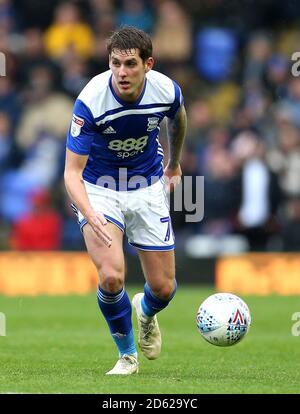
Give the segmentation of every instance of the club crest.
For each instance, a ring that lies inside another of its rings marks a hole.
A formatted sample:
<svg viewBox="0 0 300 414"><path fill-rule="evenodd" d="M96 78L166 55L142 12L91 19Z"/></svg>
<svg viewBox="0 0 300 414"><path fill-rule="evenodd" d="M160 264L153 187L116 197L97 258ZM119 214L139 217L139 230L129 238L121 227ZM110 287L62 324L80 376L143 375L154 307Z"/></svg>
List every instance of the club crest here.
<svg viewBox="0 0 300 414"><path fill-rule="evenodd" d="M147 131L152 131L157 128L159 120L159 118L157 117L149 117L148 120L148 124Z"/></svg>

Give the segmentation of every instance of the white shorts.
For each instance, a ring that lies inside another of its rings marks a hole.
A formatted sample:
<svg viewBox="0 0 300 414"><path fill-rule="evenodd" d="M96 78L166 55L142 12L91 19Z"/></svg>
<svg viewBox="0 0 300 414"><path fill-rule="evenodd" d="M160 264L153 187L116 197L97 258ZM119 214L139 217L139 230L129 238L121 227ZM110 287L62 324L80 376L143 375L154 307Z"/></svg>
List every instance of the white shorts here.
<svg viewBox="0 0 300 414"><path fill-rule="evenodd" d="M161 179L151 186L131 191L116 191L84 181L85 186L91 206L96 212L100 212L105 216L107 220L113 223L126 233L129 244L142 250L156 251L173 250L175 240L169 210L169 205L164 186L164 181L162 177ZM81 212L77 210L78 220L81 229L88 222Z"/></svg>

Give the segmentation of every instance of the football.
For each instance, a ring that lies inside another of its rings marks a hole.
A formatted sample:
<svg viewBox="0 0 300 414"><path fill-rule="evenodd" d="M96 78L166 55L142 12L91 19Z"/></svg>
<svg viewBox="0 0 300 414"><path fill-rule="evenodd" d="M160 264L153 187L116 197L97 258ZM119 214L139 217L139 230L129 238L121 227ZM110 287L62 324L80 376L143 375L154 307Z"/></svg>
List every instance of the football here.
<svg viewBox="0 0 300 414"><path fill-rule="evenodd" d="M239 297L230 293L217 293L208 297L200 306L197 313L197 327L201 335L205 340L214 345L224 347L236 344L242 340L248 332L251 324L251 315L247 304Z"/></svg>

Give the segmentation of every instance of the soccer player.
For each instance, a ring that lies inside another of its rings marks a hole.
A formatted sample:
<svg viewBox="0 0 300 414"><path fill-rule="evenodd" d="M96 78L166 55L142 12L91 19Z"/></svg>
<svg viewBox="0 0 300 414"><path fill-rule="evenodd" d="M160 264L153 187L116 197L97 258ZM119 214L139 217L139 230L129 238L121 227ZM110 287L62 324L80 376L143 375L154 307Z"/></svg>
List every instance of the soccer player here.
<svg viewBox="0 0 300 414"><path fill-rule="evenodd" d="M161 337L156 314L167 306L176 292L174 249L174 239L166 194L166 184L173 188L181 178L180 158L186 130L186 116L181 91L178 85L165 75L153 70L152 43L147 33L130 26L126 26L114 32L108 40L109 70L96 76L86 85L75 102L72 121L67 138L66 160L64 177L67 191L74 205L89 254L99 273L99 285L97 293L99 307L107 323L119 353L119 358L114 368L105 374L126 375L138 372L138 363L131 318L132 310L129 298L124 287L125 272L123 246L123 235L125 231L131 245L137 247L145 279L144 292L136 294L132 301L138 319L138 343L141 350L148 359L157 359L161 350ZM161 122L167 116L169 149L169 161L163 169L163 151L158 138Z"/></svg>

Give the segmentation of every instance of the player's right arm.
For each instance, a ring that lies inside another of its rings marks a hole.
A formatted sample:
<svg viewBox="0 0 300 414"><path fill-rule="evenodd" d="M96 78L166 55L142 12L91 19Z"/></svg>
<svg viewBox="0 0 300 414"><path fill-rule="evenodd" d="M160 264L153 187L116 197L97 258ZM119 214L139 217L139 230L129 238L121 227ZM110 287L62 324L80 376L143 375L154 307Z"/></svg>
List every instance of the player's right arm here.
<svg viewBox="0 0 300 414"><path fill-rule="evenodd" d="M110 247L112 240L110 234L106 231L105 226L107 222L103 214L94 211L89 201L85 188L82 174L88 159L88 155L81 155L73 152L67 148L66 151L66 156L64 176L66 189L71 199L86 219L98 237L109 247Z"/></svg>

